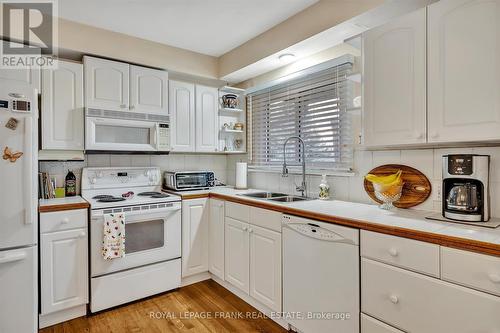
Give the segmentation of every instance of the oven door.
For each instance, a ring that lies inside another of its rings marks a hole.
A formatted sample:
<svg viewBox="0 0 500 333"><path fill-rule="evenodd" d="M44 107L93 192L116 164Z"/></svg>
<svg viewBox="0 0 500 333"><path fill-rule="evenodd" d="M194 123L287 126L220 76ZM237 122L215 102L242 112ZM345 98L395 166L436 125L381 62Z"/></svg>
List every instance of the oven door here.
<svg viewBox="0 0 500 333"><path fill-rule="evenodd" d="M124 151L158 151L158 127L156 122L107 118L91 117L87 116L85 129L86 135L86 141L85 145L86 150Z"/></svg>
<svg viewBox="0 0 500 333"><path fill-rule="evenodd" d="M92 210L91 215L91 223L90 227L91 239L90 243L91 261L91 276L95 277L110 273L181 257L181 202L164 204L165 208L152 208L163 204L149 205L99 210ZM104 214L121 212L125 212L125 257L105 260L102 256Z"/></svg>

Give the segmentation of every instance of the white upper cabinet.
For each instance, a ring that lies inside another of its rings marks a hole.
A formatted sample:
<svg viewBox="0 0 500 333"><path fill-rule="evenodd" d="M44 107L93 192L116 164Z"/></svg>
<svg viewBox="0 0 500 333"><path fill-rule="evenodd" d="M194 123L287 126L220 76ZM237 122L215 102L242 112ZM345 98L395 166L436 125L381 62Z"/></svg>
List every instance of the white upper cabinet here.
<svg viewBox="0 0 500 333"><path fill-rule="evenodd" d="M42 73L42 86L43 84L41 117L42 129L41 133L42 139L42 149L57 150L84 150L84 115L83 110L84 106L83 95L83 65L79 63L68 62L64 61L59 61L56 69L45 69Z"/></svg>
<svg viewBox="0 0 500 333"><path fill-rule="evenodd" d="M6 82L10 85L18 85L22 87L28 86L34 89L36 89L40 92L41 87L40 82L40 69L38 68L11 69L2 68L0 70L0 82ZM2 41L3 45L5 45L10 42ZM21 44L15 43L9 43L12 44L19 45Z"/></svg>
<svg viewBox="0 0 500 333"><path fill-rule="evenodd" d="M218 145L218 89L213 87L197 85L196 90L196 152L212 152L217 151Z"/></svg>
<svg viewBox="0 0 500 333"><path fill-rule="evenodd" d="M191 152L195 152L195 88L194 84L169 80L169 104L171 128L171 143L172 151Z"/></svg>
<svg viewBox="0 0 500 333"><path fill-rule="evenodd" d="M114 110L129 111L129 65L125 63L96 58L84 56L85 76L86 107L90 108Z"/></svg>
<svg viewBox="0 0 500 333"><path fill-rule="evenodd" d="M398 18L384 25L363 33L364 78L363 99L363 115L364 145L369 146L378 146L400 144L414 144L426 142L426 9L424 8Z"/></svg>
<svg viewBox="0 0 500 333"><path fill-rule="evenodd" d="M428 7L428 76L429 80L428 99L429 142L450 142L500 140L500 0L442 0Z"/></svg>
<svg viewBox="0 0 500 333"><path fill-rule="evenodd" d="M168 73L165 71L130 65L130 110L136 112L142 112L146 113L168 115Z"/></svg>

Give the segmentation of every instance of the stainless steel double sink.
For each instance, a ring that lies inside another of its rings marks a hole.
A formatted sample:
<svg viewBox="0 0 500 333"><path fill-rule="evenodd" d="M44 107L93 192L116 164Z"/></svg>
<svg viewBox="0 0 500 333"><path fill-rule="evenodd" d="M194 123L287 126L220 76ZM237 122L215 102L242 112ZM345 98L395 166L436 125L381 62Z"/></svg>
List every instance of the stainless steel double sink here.
<svg viewBox="0 0 500 333"><path fill-rule="evenodd" d="M261 199L271 201L288 203L292 202L312 200L311 198L296 196L275 192L253 192L255 193L239 194L241 196L245 196L250 198Z"/></svg>

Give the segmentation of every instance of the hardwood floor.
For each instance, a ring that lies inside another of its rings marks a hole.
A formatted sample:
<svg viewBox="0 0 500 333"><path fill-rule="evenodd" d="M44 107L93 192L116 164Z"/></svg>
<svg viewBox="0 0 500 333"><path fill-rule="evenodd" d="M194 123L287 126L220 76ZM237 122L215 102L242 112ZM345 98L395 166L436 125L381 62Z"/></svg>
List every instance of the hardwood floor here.
<svg viewBox="0 0 500 333"><path fill-rule="evenodd" d="M98 333L133 333L204 332L288 332L251 306L212 280L207 280L167 293L89 316L83 317L42 329L39 333L75 333L79 332ZM252 315L256 318L247 318Z"/></svg>

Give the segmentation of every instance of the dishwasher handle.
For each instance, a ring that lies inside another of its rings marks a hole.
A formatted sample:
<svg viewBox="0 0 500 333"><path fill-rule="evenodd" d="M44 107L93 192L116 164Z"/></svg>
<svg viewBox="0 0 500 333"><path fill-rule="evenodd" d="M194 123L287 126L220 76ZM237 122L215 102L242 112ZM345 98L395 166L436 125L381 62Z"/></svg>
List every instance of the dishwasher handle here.
<svg viewBox="0 0 500 333"><path fill-rule="evenodd" d="M356 242L351 239L346 238L339 234L325 228L323 228L316 224L312 223L287 223L283 225L283 228L287 228L299 233L305 236L316 239L329 242L342 243L353 245L357 245Z"/></svg>

